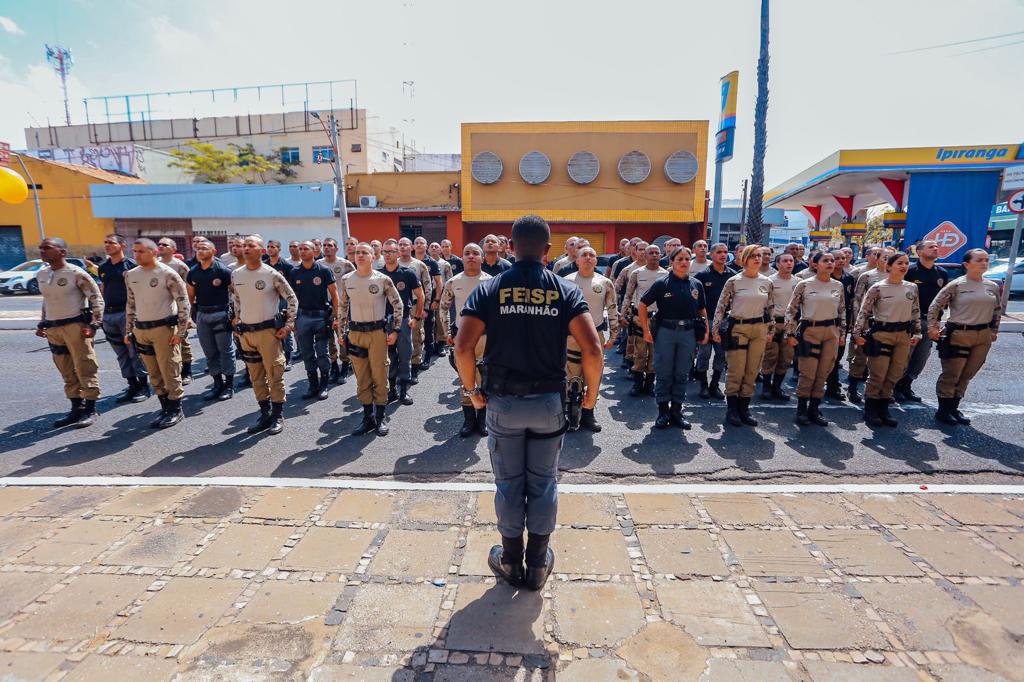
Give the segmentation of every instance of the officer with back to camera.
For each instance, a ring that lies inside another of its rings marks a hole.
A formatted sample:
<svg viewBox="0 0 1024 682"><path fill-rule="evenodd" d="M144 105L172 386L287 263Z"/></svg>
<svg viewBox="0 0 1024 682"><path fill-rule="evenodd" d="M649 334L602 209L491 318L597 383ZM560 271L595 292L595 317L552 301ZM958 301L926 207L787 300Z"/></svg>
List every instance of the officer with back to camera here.
<svg viewBox="0 0 1024 682"><path fill-rule="evenodd" d="M567 422L562 407L565 388L566 338L571 334L580 348L587 391L581 406L588 409L595 407L603 364L600 338L579 288L545 269L542 262L550 246L550 228L540 216L530 215L517 218L512 229L512 243L518 259L510 269L476 288L465 305L455 344L456 362L462 386L477 409L487 408L488 446L496 482L495 509L502 544L491 547L487 564L496 575L513 585L541 590L553 568L554 556L548 545L556 523L558 458ZM477 385L475 348L480 336L488 335L484 355L483 386ZM524 548L523 529L530 531Z"/></svg>

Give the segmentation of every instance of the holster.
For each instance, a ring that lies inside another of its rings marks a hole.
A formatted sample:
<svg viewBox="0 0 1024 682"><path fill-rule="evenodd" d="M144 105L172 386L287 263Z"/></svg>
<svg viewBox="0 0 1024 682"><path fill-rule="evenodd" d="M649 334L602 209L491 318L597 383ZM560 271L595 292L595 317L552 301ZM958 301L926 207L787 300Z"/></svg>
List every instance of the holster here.
<svg viewBox="0 0 1024 682"><path fill-rule="evenodd" d="M940 359L946 359L965 358L969 357L971 349L969 347L953 345L951 340L953 332L945 327L936 345L938 354Z"/></svg>
<svg viewBox="0 0 1024 682"><path fill-rule="evenodd" d="M575 428L579 425L584 391L583 380L579 377L574 377L568 380L565 397L564 406L567 421Z"/></svg>
<svg viewBox="0 0 1024 682"><path fill-rule="evenodd" d="M155 356L155 349L153 345L143 344L138 341L134 334L129 335L130 340L136 351L139 355Z"/></svg>
<svg viewBox="0 0 1024 682"><path fill-rule="evenodd" d="M369 352L367 348L355 345L350 340L347 333L344 338L345 345L349 355L355 357L362 359L368 359Z"/></svg>
<svg viewBox="0 0 1024 682"><path fill-rule="evenodd" d="M722 340L721 344L724 351L730 351L747 347L741 345L738 338L733 335L732 331L735 323L731 317L726 317L720 325L719 334Z"/></svg>
<svg viewBox="0 0 1024 682"><path fill-rule="evenodd" d="M799 357L820 358L822 353L823 343L816 344L806 340L802 333L798 333L796 337L798 341L798 343L795 349L795 354Z"/></svg>

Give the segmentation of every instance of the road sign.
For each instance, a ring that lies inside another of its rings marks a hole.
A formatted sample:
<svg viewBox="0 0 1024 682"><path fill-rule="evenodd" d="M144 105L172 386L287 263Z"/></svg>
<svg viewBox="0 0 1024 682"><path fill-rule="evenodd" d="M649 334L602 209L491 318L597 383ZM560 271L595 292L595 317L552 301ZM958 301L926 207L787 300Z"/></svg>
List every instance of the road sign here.
<svg viewBox="0 0 1024 682"><path fill-rule="evenodd" d="M1007 208L1012 212L1018 214L1024 213L1024 189L1020 189L1013 193L1007 200Z"/></svg>
<svg viewBox="0 0 1024 682"><path fill-rule="evenodd" d="M1002 187L1002 191L1008 191L1024 189L1024 165L1007 166L1003 172Z"/></svg>
<svg viewBox="0 0 1024 682"><path fill-rule="evenodd" d="M935 228L923 237L923 240L934 240L937 244L939 251L938 257L941 259L946 258L953 254L967 243L967 236L951 221L946 221L942 222Z"/></svg>

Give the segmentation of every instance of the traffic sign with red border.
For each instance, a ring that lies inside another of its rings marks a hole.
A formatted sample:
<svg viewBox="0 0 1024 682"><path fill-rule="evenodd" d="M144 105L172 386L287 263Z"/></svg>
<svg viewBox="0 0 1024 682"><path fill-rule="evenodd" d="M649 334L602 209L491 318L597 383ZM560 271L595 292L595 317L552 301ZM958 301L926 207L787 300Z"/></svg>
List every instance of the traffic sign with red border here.
<svg viewBox="0 0 1024 682"><path fill-rule="evenodd" d="M1012 212L1018 214L1024 213L1024 189L1015 191L1007 200L1007 208Z"/></svg>

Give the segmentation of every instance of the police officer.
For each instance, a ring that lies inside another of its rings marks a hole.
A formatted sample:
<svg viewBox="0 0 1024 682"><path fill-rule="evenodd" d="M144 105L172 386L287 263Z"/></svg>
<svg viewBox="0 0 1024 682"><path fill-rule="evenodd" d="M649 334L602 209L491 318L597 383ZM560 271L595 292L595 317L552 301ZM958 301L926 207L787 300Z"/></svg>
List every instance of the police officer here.
<svg viewBox="0 0 1024 682"><path fill-rule="evenodd" d="M782 253L777 257L775 265L776 273L770 277L772 283L773 303L771 314L773 320L772 335L767 339L761 371L763 377L761 399L784 402L789 400L789 396L782 392L782 385L785 375L793 363L793 347L783 340L785 332L785 313L794 288L798 280L792 274L794 259L790 253Z"/></svg>
<svg viewBox="0 0 1024 682"><path fill-rule="evenodd" d="M576 263L578 270L568 275L565 280L575 283L580 289L587 304L603 347L607 350L613 346L618 335L619 319L616 294L611 280L597 273L598 256L593 247L588 245L577 249ZM582 388L581 398L586 388L582 362L582 354L574 338L570 337L567 341L567 360L566 371L569 381L578 380ZM581 427L595 433L601 431L601 425L596 422L593 408L581 408L578 424L569 423L569 429L574 431Z"/></svg>
<svg viewBox="0 0 1024 682"><path fill-rule="evenodd" d="M927 329L927 313L938 292L951 280L948 271L935 263L938 257L938 246L934 240L924 240L917 245L916 252L919 260L909 268L905 280L917 285L922 317L922 328ZM894 388L893 394L897 400L905 401L920 402L922 398L913 391L912 384L925 368L931 351L932 343L931 339L926 333L922 338L911 350L906 373Z"/></svg>
<svg viewBox="0 0 1024 682"><path fill-rule="evenodd" d="M577 238L572 252L567 258L563 259L552 268L556 275L565 277L574 272L578 271L578 255L580 250L590 246L589 241L584 238Z"/></svg>
<svg viewBox="0 0 1024 682"><path fill-rule="evenodd" d="M413 347L411 365L411 385L418 383L418 372L428 370L430 358L424 353L424 345L425 335L424 328L428 315L429 304L433 296L433 282L428 267L421 261L413 257L413 245L410 239L403 237L398 241L399 255L398 264L413 271L419 278L425 300L424 309L420 314L419 322L412 332Z"/></svg>
<svg viewBox="0 0 1024 682"><path fill-rule="evenodd" d="M878 250L874 269L866 269L858 276L855 289L853 311L859 311L868 288L885 277L888 259L894 251L888 248L883 248ZM854 343L850 347L850 351L848 355L849 365L847 396L851 403L860 404L862 400L858 390L858 385L864 381L867 370L867 360L862 347Z"/></svg>
<svg viewBox="0 0 1024 682"><path fill-rule="evenodd" d="M734 426L757 426L757 421L750 415L749 407L764 354L770 326L774 323L769 313L775 306L771 279L760 273L763 254L760 245L750 244L742 249L737 263L743 270L726 281L718 301L712 327L712 339L727 349L727 368L726 393L727 405L726 422Z"/></svg>
<svg viewBox="0 0 1024 682"><path fill-rule="evenodd" d="M444 284L439 317L444 325L443 333L449 345L454 345L454 338L457 334L462 310L473 290L482 283L492 278L480 270L483 259L483 253L481 247L473 242L465 246L463 254L464 271ZM477 410L467 394L460 392L464 419L459 435L464 438L476 432L483 436L487 436L486 427L486 408ZM482 335L478 341L474 350L477 363L482 359L486 341L486 335ZM454 311L455 319L454 329L449 329L448 320L450 311ZM480 376L478 371L475 382L479 385Z"/></svg>
<svg viewBox="0 0 1024 682"><path fill-rule="evenodd" d="M673 252L682 245L682 241L678 238L673 237L666 240L663 246L664 250L664 255L659 262L659 265L667 271L671 269L670 258Z"/></svg>
<svg viewBox="0 0 1024 682"><path fill-rule="evenodd" d="M721 344L712 342L699 347L696 362L695 373L700 383L700 398L720 400L725 398L719 387L721 376L726 367L726 354ZM704 286L705 302L709 310L717 310L718 301L725 284L735 273L725 266L728 256L728 246L720 242L713 245L709 250L711 265L694 277ZM710 382L708 376L709 366L712 370Z"/></svg>
<svg viewBox="0 0 1024 682"><path fill-rule="evenodd" d="M107 341L114 351L122 376L128 383L127 391L114 401L119 404L145 401L149 396L148 379L145 368L134 347L124 343L125 331L125 310L127 295L124 279L124 273L137 266L134 260L126 257L127 240L120 235L110 234L104 238L104 249L109 258L98 266L101 294L104 301L104 306L102 327Z"/></svg>
<svg viewBox="0 0 1024 682"><path fill-rule="evenodd" d="M231 269L214 257L215 249L213 243L204 239L196 244L197 265L190 269L186 277L186 281L190 305L195 314L197 333L200 345L206 358L208 373L213 377L213 385L203 397L203 401L224 400L232 398L234 390L235 360L231 326L230 295Z"/></svg>
<svg viewBox="0 0 1024 682"><path fill-rule="evenodd" d="M855 343L863 348L868 359L869 374L864 397L864 420L870 426L895 426L899 423L889 414L888 407L895 385L904 375L911 348L919 342L922 332L920 309L917 286L903 279L909 268L909 259L905 254L895 253L887 259L888 276L870 287L864 297L852 334Z"/></svg>
<svg viewBox="0 0 1024 682"><path fill-rule="evenodd" d="M627 257L618 259L610 269L609 279L613 280L616 290L618 307L621 315L623 301L628 274L623 274L628 268L640 266L643 262L642 251L637 250L641 244L646 248L646 242L639 238L634 237L630 239L627 249ZM620 368L625 369L632 369L632 344L634 336L629 335L628 325L620 325L620 333L616 352L624 356Z"/></svg>
<svg viewBox="0 0 1024 682"><path fill-rule="evenodd" d="M158 243L158 253L160 261L172 269L184 282L187 277L190 267L183 261L176 258L177 248L176 241L167 237L162 237ZM191 369L193 358L192 351L187 332L182 338L181 349L181 369L183 386L192 383L192 374ZM188 327L192 326L191 320Z"/></svg>
<svg viewBox="0 0 1024 682"><path fill-rule="evenodd" d="M452 242L445 238L441 243L441 257L451 266L453 275L458 274L464 270L464 265L462 259L458 256L454 254Z"/></svg>
<svg viewBox="0 0 1024 682"><path fill-rule="evenodd" d="M618 305L625 339L622 369L628 369L632 374L634 351L639 332L629 323L627 312L630 312L630 304L625 297L629 279L633 271L645 265L646 261L645 253L648 246L647 241L639 240L633 246L633 260L620 269L618 275L614 280L618 298Z"/></svg>
<svg viewBox="0 0 1024 682"><path fill-rule="evenodd" d="M482 264L481 269L488 274L494 277L511 268L511 263L500 256L500 241L495 234L490 234L485 236L481 243L484 254L484 260Z"/></svg>
<svg viewBox="0 0 1024 682"><path fill-rule="evenodd" d="M403 267L398 263L399 253L398 241L389 238L382 246L383 267L376 269L391 278L402 300L403 310L401 319L395 318L389 304L386 314L395 321L398 337L396 343L389 347L389 384L388 403L398 401L405 405L411 405L415 402L408 393L412 378L411 371L411 360L413 349L412 338L420 324L425 303L421 281L411 269Z"/></svg>
<svg viewBox="0 0 1024 682"><path fill-rule="evenodd" d="M854 303L856 280L854 276L848 272L846 267L849 262L849 254L846 249L839 249L831 251L835 261L832 277L842 284L844 292L844 300L846 307L846 314L847 328L852 329L856 312L854 308ZM842 391L840 377L841 354L837 354L835 362L826 382L826 388L825 397L841 402L845 400L845 396Z"/></svg>
<svg viewBox="0 0 1024 682"><path fill-rule="evenodd" d="M289 280L289 276L295 265L281 257L281 241L271 239L266 242L266 253L263 260ZM291 371L291 363L295 347L295 337L294 333L289 333L282 341L283 350L286 358L285 372ZM279 306L282 311L286 309L286 300L280 299Z"/></svg>
<svg viewBox="0 0 1024 682"><path fill-rule="evenodd" d="M343 337L345 331L344 320L340 332L336 334L333 326L329 329L328 346L330 358L330 380L336 384L344 384L349 370L351 366L347 351L338 339ZM323 242L323 258L319 260L333 272L335 284L340 283L345 274L355 271L355 266L348 260L338 256L338 242L333 238L326 238Z"/></svg>
<svg viewBox="0 0 1024 682"><path fill-rule="evenodd" d="M846 324L844 295L841 283L831 277L835 264L834 256L827 252L817 252L811 258L817 269L815 277L798 281L786 312L786 342L797 350L800 372L797 390L798 402L796 421L799 425L817 424L826 427L828 423L820 413L819 405L824 394L825 382L841 346L845 344Z"/></svg>
<svg viewBox="0 0 1024 682"><path fill-rule="evenodd" d="M75 424L79 427L91 426L97 418L95 404L99 397L98 365L93 343L96 330L102 326L103 302L99 289L89 274L78 266L66 262L67 244L60 238L46 238L39 245L40 256L46 265L38 271L36 278L42 296L41 321L37 326L36 335L47 339L54 362L64 381L65 396L71 401L71 409L66 416L54 422L54 428Z"/></svg>
<svg viewBox="0 0 1024 682"><path fill-rule="evenodd" d="M939 406L935 418L946 425L970 424L970 420L958 409L969 383L983 365L992 343L996 342L1002 311L999 288L995 282L982 278L989 266L989 254L982 249L971 249L964 254L963 261L966 274L950 282L939 291L928 310L928 334L937 343L942 369L936 387ZM948 307L949 313L944 329L939 332L939 323L943 313Z"/></svg>
<svg viewBox="0 0 1024 682"><path fill-rule="evenodd" d="M153 391L159 398L162 409L150 424L150 428L167 428L180 422L184 416L180 406L183 393L181 362L181 345L190 321L190 307L185 283L175 271L158 260L157 246L151 239L139 238L133 242L134 260L139 264L125 275L127 290L125 344L134 343L148 371Z"/></svg>
<svg viewBox="0 0 1024 682"><path fill-rule="evenodd" d="M566 425L562 403L565 387L566 338L571 334L580 348L587 392L582 407L595 407L603 362L599 336L579 288L547 271L541 262L550 245L550 229L542 218L530 215L518 218L512 226L512 242L518 258L510 270L476 288L466 304L455 344L456 361L461 383L477 409L487 408L488 445L496 481L495 510L502 543L491 548L487 563L494 573L511 584L541 590L554 566L554 555L548 545L556 523L558 458ZM483 334L488 335L484 355L484 379L482 387L476 383L476 343ZM524 564L523 528L529 531Z"/></svg>
<svg viewBox="0 0 1024 682"><path fill-rule="evenodd" d="M623 302L623 311L624 322L629 323L631 332L635 336L633 348L633 365L632 370L634 382L629 394L634 397L644 393L653 394L655 377L654 369L653 346L645 341L638 319L638 306L640 299L657 279L667 273L659 264L661 256L660 248L652 244L644 250L645 265L634 269L629 275ZM656 313L656 309L651 309L651 313Z"/></svg>
<svg viewBox="0 0 1024 682"><path fill-rule="evenodd" d="M356 270L344 276L341 289L341 309L338 324L343 320L348 320L348 349L357 382L357 397L363 406L363 419L352 435L362 435L373 430L380 436L386 436L389 431L386 414L388 387L389 346L397 343L398 333L393 325L404 318L404 306L391 277L372 269L373 257L372 246L360 242L351 252L354 257ZM393 311L391 320L387 319L387 304Z"/></svg>
<svg viewBox="0 0 1024 682"><path fill-rule="evenodd" d="M436 344L436 321L444 280L438 263L430 256L425 238L417 237L414 241L414 257L422 262L427 266L431 282L431 297L426 310L427 316L424 322L424 356L426 360L432 360L440 344Z"/></svg>
<svg viewBox="0 0 1024 682"><path fill-rule="evenodd" d="M235 317L232 326L241 343L243 360L246 364L260 410L256 423L247 430L251 435L265 430L273 436L283 431L283 410L285 391L283 375L285 363L281 340L294 329L297 309L297 300L294 292L282 274L261 260L265 250L262 238L257 235L249 235L243 242L243 264L232 271L232 293ZM283 297L288 305L280 322L279 301Z"/></svg>
<svg viewBox="0 0 1024 682"><path fill-rule="evenodd" d="M655 281L641 298L638 307L638 317L645 341L653 346L656 381L655 396L659 412L654 427L662 429L672 425L688 430L692 426L682 415L682 407L697 345L708 343L707 315L703 286L689 275L690 251L685 247L677 247L669 256L670 272ZM658 305L657 334L651 329L648 307Z"/></svg>
<svg viewBox="0 0 1024 682"><path fill-rule="evenodd" d="M340 301L334 272L325 258L318 261L314 259L312 242L304 241L299 244L300 265L289 272L288 281L296 296L298 308L296 320L296 334L301 355L307 372L308 391L300 397L304 400L314 399L327 400L331 368L328 352L328 339L335 337L335 322L339 317Z"/></svg>

